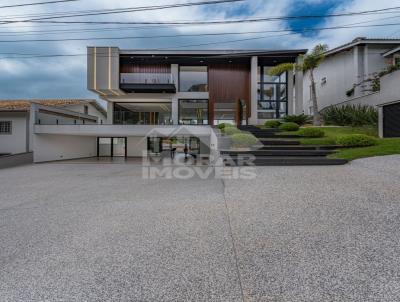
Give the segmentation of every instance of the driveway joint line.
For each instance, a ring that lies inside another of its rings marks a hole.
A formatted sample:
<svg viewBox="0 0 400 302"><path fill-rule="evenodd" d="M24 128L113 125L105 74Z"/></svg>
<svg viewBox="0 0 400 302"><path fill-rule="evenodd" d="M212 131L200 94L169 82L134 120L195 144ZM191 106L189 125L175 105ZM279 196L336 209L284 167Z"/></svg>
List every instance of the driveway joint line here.
<svg viewBox="0 0 400 302"><path fill-rule="evenodd" d="M243 288L242 284L240 271L238 261L238 255L234 237L231 224L231 219L229 213L229 209L226 198L225 193L225 187L226 189L225 183L223 179L221 179L222 184L223 188L223 197L226 213L227 220L228 222L228 231L231 238L234 257L236 270L237 272L238 280L241 296L241 298L242 302L245 302Z"/></svg>

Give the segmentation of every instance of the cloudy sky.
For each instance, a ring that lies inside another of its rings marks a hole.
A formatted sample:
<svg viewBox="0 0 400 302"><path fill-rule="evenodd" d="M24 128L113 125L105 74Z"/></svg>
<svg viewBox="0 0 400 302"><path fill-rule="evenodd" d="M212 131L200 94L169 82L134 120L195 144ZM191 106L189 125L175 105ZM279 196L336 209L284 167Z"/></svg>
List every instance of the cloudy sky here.
<svg viewBox="0 0 400 302"><path fill-rule="evenodd" d="M86 90L86 46L115 46L126 48L234 49L284 49L311 48L318 43L326 43L331 48L350 41L356 37L383 38L400 37L400 25L395 25L380 27L358 27L330 30L316 30L322 27L332 27L346 25L360 26L395 23L400 23L400 9L384 13L300 20L283 20L268 22L191 26L157 26L147 27L136 25L95 25L32 23L28 22L0 24L0 99L37 98L96 98L94 94ZM280 16L323 15L347 12L356 12L400 6L400 0L307 0L303 1L289 0L245 0L234 3L200 6L85 17L77 17L65 19L54 19L58 21L120 21L124 22L155 21L225 20ZM6 8L0 8L1 21L24 20L60 13L180 3L197 2L202 0L79 0L71 2L33 6ZM179 36L174 38L159 38L143 39L133 38L117 40L89 40L96 37L109 37L156 36L158 35L174 35ZM0 0L0 6L47 1L51 0ZM244 32L262 32L258 33L214 36L195 36L196 34L213 33L242 33ZM78 41L51 41L39 42L34 40L43 39L63 40L83 37L88 40ZM47 57L37 57L57 54L74 56ZM267 31L292 30L284 33ZM194 36L178 37L190 34ZM19 40L26 42L15 42Z"/></svg>

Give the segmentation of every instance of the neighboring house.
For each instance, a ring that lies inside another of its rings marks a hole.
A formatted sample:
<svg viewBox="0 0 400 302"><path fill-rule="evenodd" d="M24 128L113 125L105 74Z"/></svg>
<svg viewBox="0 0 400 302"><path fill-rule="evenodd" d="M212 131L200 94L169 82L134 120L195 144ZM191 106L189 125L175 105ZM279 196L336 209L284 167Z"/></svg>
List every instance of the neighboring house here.
<svg viewBox="0 0 400 302"><path fill-rule="evenodd" d="M395 69L400 67L400 39L377 39L357 38L351 42L335 48L326 52L326 58L315 71L316 88L319 107L320 111L329 106L339 104L363 104L376 105L392 101L399 99L400 91L400 71ZM308 73L304 73L303 84L303 106L305 114L312 114L311 92L311 85Z"/></svg>
<svg viewBox="0 0 400 302"><path fill-rule="evenodd" d="M30 110L32 104L36 104L57 110L50 113L43 109L35 122L39 124L43 124L50 123L50 124L81 123L100 124L107 120L107 116L106 111L94 100L0 100L0 154L14 154L32 151L31 136L31 130Z"/></svg>
<svg viewBox="0 0 400 302"><path fill-rule="evenodd" d="M121 50L115 47L89 47L87 61L87 87L107 103L108 120L102 125L45 125L38 122L37 109L33 109L34 154L35 162L96 156L117 157L133 157L162 153L172 146L173 142L183 145L189 145L191 152L204 155L212 154L216 144L214 133L211 126L221 123L246 124L263 124L265 120L278 118L302 111L302 71L290 72L274 77L268 75L269 68L283 62L295 62L307 50L286 50L278 51L256 50L247 51L221 50L186 51L178 50Z"/></svg>

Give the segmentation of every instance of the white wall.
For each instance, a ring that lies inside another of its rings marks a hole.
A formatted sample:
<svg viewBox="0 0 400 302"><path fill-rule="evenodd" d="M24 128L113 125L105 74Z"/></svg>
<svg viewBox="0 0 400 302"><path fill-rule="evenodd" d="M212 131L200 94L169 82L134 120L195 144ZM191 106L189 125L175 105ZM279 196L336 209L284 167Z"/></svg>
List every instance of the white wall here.
<svg viewBox="0 0 400 302"><path fill-rule="evenodd" d="M358 84L364 79L371 77L374 73L379 72L386 68L385 61L381 54L393 48L383 45L368 45L366 53L363 47L359 46L346 51L341 52L331 56L327 57L315 71L316 88L319 108L320 110L328 106L341 103L370 93L361 87L356 88L353 96L347 97L345 92L353 87L353 84ZM310 84L309 73L304 73L303 88L303 106L305 114L309 114L309 108L312 106L310 94ZM322 84L322 78L326 77L326 84Z"/></svg>
<svg viewBox="0 0 400 302"><path fill-rule="evenodd" d="M59 160L90 157L97 155L97 138L88 136L53 135L42 134L33 136L34 162L38 162Z"/></svg>
<svg viewBox="0 0 400 302"><path fill-rule="evenodd" d="M87 105L88 107L88 115L95 116L99 118L98 123L101 124L101 119L105 125L107 121L107 117L104 115L93 106L93 105L89 103L87 104L82 104L70 106L63 107L66 109L77 112L84 113L84 106Z"/></svg>
<svg viewBox="0 0 400 302"><path fill-rule="evenodd" d="M144 153L143 154L143 150L145 153L147 150L147 138L145 137L128 137L127 140L127 156L130 157L142 157Z"/></svg>
<svg viewBox="0 0 400 302"><path fill-rule="evenodd" d="M27 113L21 112L0 112L0 121L12 121L12 134L0 134L0 153L22 153L27 152Z"/></svg>
<svg viewBox="0 0 400 302"><path fill-rule="evenodd" d="M354 81L355 74L353 60L353 51L346 51L333 56L326 58L324 62L316 69L314 74L316 82L316 86L319 108L321 109L332 104L337 103L346 98L346 91L351 88ZM306 114L310 114L309 108L312 106L311 100L310 87L311 83L309 77L309 72L304 73L303 88L303 97L304 111ZM326 76L326 84L322 85L321 80Z"/></svg>
<svg viewBox="0 0 400 302"><path fill-rule="evenodd" d="M381 88L379 92L371 93L367 95L350 99L340 104L359 104L375 106L381 104L400 100L400 70L398 70L382 77L381 80Z"/></svg>

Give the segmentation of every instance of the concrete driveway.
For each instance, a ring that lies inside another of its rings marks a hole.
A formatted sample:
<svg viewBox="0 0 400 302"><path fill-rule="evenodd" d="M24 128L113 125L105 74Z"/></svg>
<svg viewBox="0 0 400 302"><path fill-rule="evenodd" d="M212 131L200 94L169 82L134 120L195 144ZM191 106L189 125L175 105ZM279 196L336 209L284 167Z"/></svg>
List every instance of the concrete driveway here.
<svg viewBox="0 0 400 302"><path fill-rule="evenodd" d="M389 156L355 161L348 165L328 167L266 167L257 169L258 177L254 180L234 180L224 181L212 179L171 180L167 179L143 180L141 167L127 164L42 164L0 170L0 301L289 301L400 301L400 156Z"/></svg>

